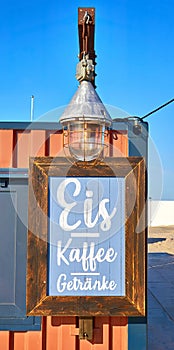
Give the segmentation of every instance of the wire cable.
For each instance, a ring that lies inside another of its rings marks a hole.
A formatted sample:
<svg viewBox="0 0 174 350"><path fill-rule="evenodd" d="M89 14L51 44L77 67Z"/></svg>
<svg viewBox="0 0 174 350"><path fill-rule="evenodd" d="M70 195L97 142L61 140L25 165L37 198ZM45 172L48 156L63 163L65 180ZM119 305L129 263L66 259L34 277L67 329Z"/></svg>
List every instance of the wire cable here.
<svg viewBox="0 0 174 350"><path fill-rule="evenodd" d="M146 118L152 114L163 108L169 104L173 102L174 102L174 99L171 99L171 100L162 105L157 108L153 110L147 114L140 118L142 120Z"/></svg>

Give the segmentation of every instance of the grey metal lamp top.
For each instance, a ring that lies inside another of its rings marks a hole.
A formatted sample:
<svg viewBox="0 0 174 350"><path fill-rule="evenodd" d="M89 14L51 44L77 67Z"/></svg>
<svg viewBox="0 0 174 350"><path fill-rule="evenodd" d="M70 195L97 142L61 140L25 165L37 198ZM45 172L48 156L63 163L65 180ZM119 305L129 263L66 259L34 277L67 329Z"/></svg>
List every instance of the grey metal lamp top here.
<svg viewBox="0 0 174 350"><path fill-rule="evenodd" d="M83 80L81 83L73 97L61 116L60 121L63 125L73 121L89 121L93 123L105 123L105 125L110 126L112 122L112 119L108 112L94 88L91 82Z"/></svg>

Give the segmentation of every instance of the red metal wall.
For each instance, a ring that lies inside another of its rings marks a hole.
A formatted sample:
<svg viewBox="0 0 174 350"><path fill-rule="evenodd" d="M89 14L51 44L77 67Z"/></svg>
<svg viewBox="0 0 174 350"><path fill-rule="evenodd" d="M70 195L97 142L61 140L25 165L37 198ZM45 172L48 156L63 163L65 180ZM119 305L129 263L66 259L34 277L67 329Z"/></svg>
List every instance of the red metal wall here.
<svg viewBox="0 0 174 350"><path fill-rule="evenodd" d="M91 343L85 340L79 340L77 334L75 317L43 317L42 327L42 331L24 332L0 332L0 349L3 350L93 350L127 350L127 319L119 317L95 317L94 339Z"/></svg>
<svg viewBox="0 0 174 350"><path fill-rule="evenodd" d="M92 342L84 340L79 341L78 334L78 330L76 326L76 317L43 317L41 331L16 332L0 331L0 350L93 350L128 350L128 321L126 317L95 317L94 322L94 338ZM62 147L63 143L61 132L48 131L42 130L0 130L0 168L17 167L28 168L29 156L58 156L63 155ZM117 133L117 140L114 140L110 134L110 141L112 145L110 149L110 156L128 156L128 141L126 132Z"/></svg>

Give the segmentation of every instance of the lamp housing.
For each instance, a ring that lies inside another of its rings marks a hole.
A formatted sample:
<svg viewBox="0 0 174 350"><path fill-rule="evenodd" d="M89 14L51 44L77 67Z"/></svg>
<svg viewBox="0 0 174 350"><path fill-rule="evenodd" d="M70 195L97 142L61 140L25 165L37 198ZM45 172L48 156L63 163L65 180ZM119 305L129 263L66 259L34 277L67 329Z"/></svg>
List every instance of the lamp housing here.
<svg viewBox="0 0 174 350"><path fill-rule="evenodd" d="M77 91L61 116L60 121L63 127L63 143L66 157L70 157L74 162L95 162L100 159L103 158L107 144L106 140L108 133L108 128L111 126L112 120L109 114L95 90L91 82L83 80L77 90Z"/></svg>

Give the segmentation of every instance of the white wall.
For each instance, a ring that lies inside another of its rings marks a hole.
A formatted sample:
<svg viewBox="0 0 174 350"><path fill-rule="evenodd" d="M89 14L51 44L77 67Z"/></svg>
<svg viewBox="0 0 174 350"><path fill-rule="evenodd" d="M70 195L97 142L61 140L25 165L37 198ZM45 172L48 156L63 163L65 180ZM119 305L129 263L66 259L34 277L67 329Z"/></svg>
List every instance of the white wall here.
<svg viewBox="0 0 174 350"><path fill-rule="evenodd" d="M149 200L148 211L148 215L149 219L148 222L149 226L163 226L174 225L174 201L161 201Z"/></svg>

